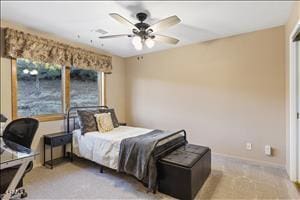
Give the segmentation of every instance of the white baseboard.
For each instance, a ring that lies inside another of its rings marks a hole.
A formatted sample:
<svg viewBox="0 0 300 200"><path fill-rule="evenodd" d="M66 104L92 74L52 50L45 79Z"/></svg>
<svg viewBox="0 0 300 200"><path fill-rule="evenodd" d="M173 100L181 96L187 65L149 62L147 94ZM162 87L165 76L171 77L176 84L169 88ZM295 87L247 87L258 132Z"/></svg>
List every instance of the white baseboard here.
<svg viewBox="0 0 300 200"><path fill-rule="evenodd" d="M221 157L228 160L228 159L241 161L245 163L245 164L258 165L263 166L276 168L284 170L287 174L287 170L285 165L281 165L279 164L262 161L251 159L246 158L242 157L225 154L220 153L212 152L212 157ZM41 162L35 161L33 167L34 168L38 167L42 167L44 165Z"/></svg>
<svg viewBox="0 0 300 200"><path fill-rule="evenodd" d="M285 165L278 164L274 163L267 162L258 160L250 159L242 157L230 155L218 153L212 152L212 156L214 157L214 156L218 157L222 157L226 159L230 159L237 160L241 161L247 164L258 165L263 166L276 168L284 170L287 173Z"/></svg>

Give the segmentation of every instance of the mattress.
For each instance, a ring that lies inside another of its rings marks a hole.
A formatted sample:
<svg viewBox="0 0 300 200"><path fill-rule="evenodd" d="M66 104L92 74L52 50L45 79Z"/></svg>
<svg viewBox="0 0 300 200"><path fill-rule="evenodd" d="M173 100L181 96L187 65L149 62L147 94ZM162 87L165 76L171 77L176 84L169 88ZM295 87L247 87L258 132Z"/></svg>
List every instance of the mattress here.
<svg viewBox="0 0 300 200"><path fill-rule="evenodd" d="M95 162L102 165L113 169L117 169L118 165L120 145L122 140L131 137L142 135L152 131L152 129L148 129L135 127L125 126L120 126L117 128L115 128L111 131L106 133L92 132L88 132L82 135L80 129L73 130L73 152L78 156ZM173 139L180 137L180 134L178 134L173 136L158 143L158 146L162 145Z"/></svg>

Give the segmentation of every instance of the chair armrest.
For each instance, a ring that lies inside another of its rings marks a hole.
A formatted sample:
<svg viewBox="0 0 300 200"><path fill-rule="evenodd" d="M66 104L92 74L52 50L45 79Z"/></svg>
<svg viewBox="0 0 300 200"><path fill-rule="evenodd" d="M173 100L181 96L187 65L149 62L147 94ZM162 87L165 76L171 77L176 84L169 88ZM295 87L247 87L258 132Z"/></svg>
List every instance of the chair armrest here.
<svg viewBox="0 0 300 200"><path fill-rule="evenodd" d="M127 123L121 122L119 122L119 126L127 126Z"/></svg>

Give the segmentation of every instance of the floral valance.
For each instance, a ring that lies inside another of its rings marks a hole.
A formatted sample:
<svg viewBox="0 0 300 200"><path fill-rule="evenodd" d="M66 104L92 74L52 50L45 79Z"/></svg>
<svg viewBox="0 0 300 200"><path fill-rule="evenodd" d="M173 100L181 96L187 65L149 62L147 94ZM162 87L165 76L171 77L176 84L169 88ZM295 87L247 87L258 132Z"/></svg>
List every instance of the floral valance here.
<svg viewBox="0 0 300 200"><path fill-rule="evenodd" d="M13 58L25 58L37 61L54 64L58 64L64 66L73 66L82 68L86 69L90 69L105 72L112 72L112 58L109 56L98 54L94 52L78 48L51 40L43 38L16 30L7 28L4 29L5 39L5 56Z"/></svg>

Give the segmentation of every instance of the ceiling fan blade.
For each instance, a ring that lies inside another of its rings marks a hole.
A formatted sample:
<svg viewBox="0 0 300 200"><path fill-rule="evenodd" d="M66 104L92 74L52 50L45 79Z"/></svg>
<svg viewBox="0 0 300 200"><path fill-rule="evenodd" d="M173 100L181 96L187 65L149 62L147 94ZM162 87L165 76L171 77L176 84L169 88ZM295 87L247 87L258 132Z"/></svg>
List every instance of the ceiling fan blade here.
<svg viewBox="0 0 300 200"><path fill-rule="evenodd" d="M116 13L110 13L109 15L117 21L125 25L130 28L134 29L138 29L135 25L125 18L120 15Z"/></svg>
<svg viewBox="0 0 300 200"><path fill-rule="evenodd" d="M128 37L132 37L134 35L128 34L118 34L120 35L115 35L101 36L98 38L103 39L115 38L122 37L126 37L124 36Z"/></svg>
<svg viewBox="0 0 300 200"><path fill-rule="evenodd" d="M175 15L170 17L169 17L159 21L151 26L147 28L147 31L151 29L153 33L154 32L160 31L162 30L177 24L181 22L181 20Z"/></svg>
<svg viewBox="0 0 300 200"><path fill-rule="evenodd" d="M154 40L160 42L162 42L176 45L179 41L178 39L172 37L161 35L155 34Z"/></svg>

